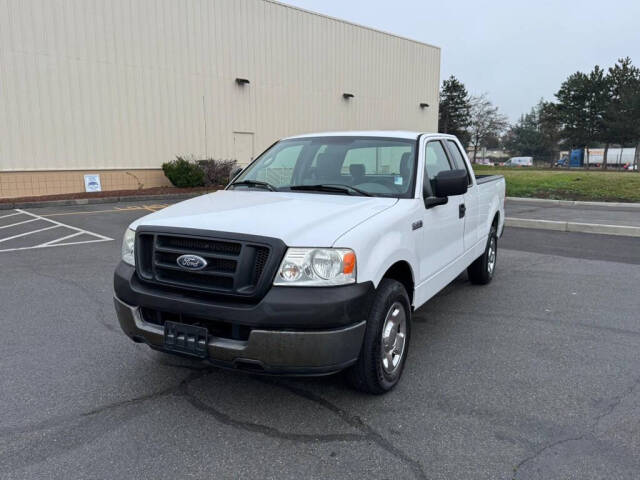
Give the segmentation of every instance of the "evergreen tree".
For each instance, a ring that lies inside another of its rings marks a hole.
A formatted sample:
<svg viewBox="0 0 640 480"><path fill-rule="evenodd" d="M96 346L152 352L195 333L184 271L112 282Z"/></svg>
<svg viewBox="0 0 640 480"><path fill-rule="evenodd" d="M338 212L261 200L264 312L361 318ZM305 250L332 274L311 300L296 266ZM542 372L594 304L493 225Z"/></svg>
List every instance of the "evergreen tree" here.
<svg viewBox="0 0 640 480"><path fill-rule="evenodd" d="M627 57L619 60L613 67L609 68L609 101L604 117L604 140L607 146L611 144L617 144L623 147L640 141L640 69L632 65L631 59ZM606 168L606 157L602 167Z"/></svg>
<svg viewBox="0 0 640 480"><path fill-rule="evenodd" d="M560 123L557 116L557 105L542 100L527 114L523 115L517 123L511 127L505 136L504 143L507 150L514 155L530 156L551 161L557 159L558 146L560 139Z"/></svg>
<svg viewBox="0 0 640 480"><path fill-rule="evenodd" d="M471 108L470 97L463 83L462 83L452 75L449 79L443 81L440 94L439 111L439 119L438 126L439 132L456 135L464 146L468 145L470 138L469 134L467 130L471 123Z"/></svg>

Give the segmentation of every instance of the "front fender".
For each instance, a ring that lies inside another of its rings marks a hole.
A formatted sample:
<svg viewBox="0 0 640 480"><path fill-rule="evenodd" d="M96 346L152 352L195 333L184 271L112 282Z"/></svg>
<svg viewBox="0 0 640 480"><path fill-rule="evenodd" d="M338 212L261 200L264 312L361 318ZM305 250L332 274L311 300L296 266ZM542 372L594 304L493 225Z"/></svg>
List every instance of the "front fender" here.
<svg viewBox="0 0 640 480"><path fill-rule="evenodd" d="M412 222L421 217L424 206L422 202L407 198L394 207L359 225L342 236L335 242L334 247L352 248L355 252L357 259L357 283L371 281L376 288L389 268L396 263L402 261L409 265L414 280L420 276L416 268L419 263L416 254L422 238L422 229L412 230Z"/></svg>
<svg viewBox="0 0 640 480"><path fill-rule="evenodd" d="M373 282L376 288L389 269L395 264L399 262L406 262L411 270L412 280L415 286L415 279L416 277L413 266L418 264L414 253L409 249L403 246L400 234L397 233L393 235L385 235L378 241L370 252L368 264L371 268L366 269L362 276ZM378 263L372 259L384 259Z"/></svg>

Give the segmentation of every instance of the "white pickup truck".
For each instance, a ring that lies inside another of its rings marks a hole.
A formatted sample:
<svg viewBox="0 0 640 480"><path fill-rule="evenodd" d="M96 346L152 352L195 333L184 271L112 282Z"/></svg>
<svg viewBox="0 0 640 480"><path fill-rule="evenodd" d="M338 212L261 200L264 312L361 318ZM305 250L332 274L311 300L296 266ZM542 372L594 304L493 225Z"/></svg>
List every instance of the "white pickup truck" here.
<svg viewBox="0 0 640 480"><path fill-rule="evenodd" d="M345 369L354 386L369 393L382 393L394 387L402 374L410 342L412 313L466 269L471 283L487 285L495 274L497 242L504 225L505 182L502 176L476 176L457 138L441 134L402 132L342 132L290 137L274 144L234 178L226 189L182 202L134 221L124 235L122 258L114 274L115 305L121 328L132 339L162 351L199 358L215 365L269 374L306 375L330 374Z"/></svg>

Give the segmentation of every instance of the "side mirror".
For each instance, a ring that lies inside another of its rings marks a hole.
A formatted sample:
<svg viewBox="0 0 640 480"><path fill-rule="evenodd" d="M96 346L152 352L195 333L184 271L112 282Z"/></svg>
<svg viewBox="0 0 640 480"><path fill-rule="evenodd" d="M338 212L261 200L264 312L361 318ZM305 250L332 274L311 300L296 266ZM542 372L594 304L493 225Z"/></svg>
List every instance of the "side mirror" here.
<svg viewBox="0 0 640 480"><path fill-rule="evenodd" d="M433 197L425 188L424 195L424 202L427 209L448 203L448 197L451 196L461 195L467 192L468 186L468 178L466 169L451 170L443 171L437 174L433 182Z"/></svg>
<svg viewBox="0 0 640 480"><path fill-rule="evenodd" d="M467 171L464 169L453 170L443 171L437 174L435 178L434 192L435 196L440 198L465 194L468 188L468 180Z"/></svg>

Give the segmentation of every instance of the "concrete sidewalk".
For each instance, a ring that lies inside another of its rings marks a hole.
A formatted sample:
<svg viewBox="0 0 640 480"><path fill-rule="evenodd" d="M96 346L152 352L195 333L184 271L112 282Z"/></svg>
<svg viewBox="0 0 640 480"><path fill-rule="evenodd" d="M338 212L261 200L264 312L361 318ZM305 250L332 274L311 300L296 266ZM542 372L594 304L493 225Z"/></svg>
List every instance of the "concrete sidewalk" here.
<svg viewBox="0 0 640 480"><path fill-rule="evenodd" d="M517 199L509 198L505 203L507 226L553 230L640 237L640 208L635 204L616 204L610 205L602 203L588 202L559 203L552 201L546 202L542 200Z"/></svg>

